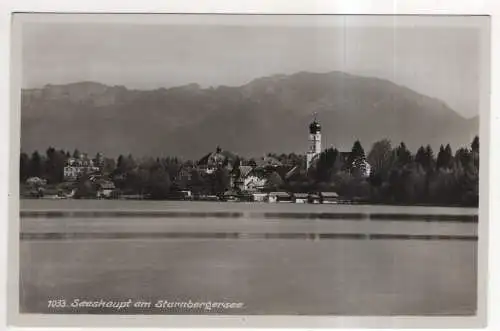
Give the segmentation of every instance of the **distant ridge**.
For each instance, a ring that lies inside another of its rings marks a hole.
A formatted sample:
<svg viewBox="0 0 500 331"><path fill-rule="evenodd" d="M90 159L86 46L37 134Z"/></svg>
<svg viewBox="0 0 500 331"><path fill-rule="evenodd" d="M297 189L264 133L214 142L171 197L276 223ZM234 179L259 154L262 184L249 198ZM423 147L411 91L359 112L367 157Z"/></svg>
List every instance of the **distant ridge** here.
<svg viewBox="0 0 500 331"><path fill-rule="evenodd" d="M382 79L357 76L341 72L319 73L300 72L292 75L277 75L259 78L239 87L222 86L204 89L195 83L166 89L144 90L130 90L123 86L109 86L94 82L79 82L63 85L47 85L39 89L26 89L22 91L21 116L21 145L23 151L44 150L49 146L67 149L77 148L92 153L101 151L109 155L127 154L142 155L174 155L185 158L197 159L218 146L245 156L259 156L267 152L304 153L307 148L307 127L313 112L317 112L323 129L323 147L333 146L345 150L350 149L354 140L359 139L367 151L374 141L387 138L396 144L403 140L412 150L425 143L437 148L440 144L451 143L453 147L467 145L478 132L479 118L465 119L438 99L427 97L407 88Z"/></svg>

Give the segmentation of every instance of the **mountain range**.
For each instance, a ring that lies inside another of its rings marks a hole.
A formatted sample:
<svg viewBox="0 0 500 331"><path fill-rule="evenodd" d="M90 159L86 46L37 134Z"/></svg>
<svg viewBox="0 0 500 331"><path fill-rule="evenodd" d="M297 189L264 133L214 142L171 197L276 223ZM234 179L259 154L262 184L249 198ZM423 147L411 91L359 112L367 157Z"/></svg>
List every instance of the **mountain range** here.
<svg viewBox="0 0 500 331"><path fill-rule="evenodd" d="M469 145L479 130L479 117L465 119L441 101L421 94L387 80L353 75L341 72L318 73L300 72L292 75L277 75L256 79L244 85L235 87L224 86L203 88L196 84L151 90L135 90L120 86L109 86L94 82L80 82L62 85L48 85L38 89L23 89L21 95L21 147L24 152L44 151L50 146L71 151L76 148L91 154L99 151L111 156L131 153L136 156L176 156L186 159L197 159L218 146L244 156L261 156L266 153L306 153L308 145L308 126L315 113L322 127L323 148L332 146L347 152L355 140L360 140L367 153L374 141L387 138L395 145L403 140L413 152L421 145L430 144L436 151L440 144L450 143L453 148Z"/></svg>

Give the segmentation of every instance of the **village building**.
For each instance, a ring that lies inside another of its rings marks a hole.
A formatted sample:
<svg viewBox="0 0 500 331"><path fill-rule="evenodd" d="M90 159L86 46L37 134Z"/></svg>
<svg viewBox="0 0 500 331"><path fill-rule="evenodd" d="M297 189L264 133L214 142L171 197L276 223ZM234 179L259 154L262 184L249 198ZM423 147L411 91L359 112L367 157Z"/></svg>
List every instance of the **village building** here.
<svg viewBox="0 0 500 331"><path fill-rule="evenodd" d="M315 204L317 204L321 203L321 198L319 194L317 193L309 193L308 196L308 203Z"/></svg>
<svg viewBox="0 0 500 331"><path fill-rule="evenodd" d="M239 201L239 192L229 189L231 190L227 190L229 191L224 192L223 196L223 200L226 201L231 201L231 202L235 201Z"/></svg>
<svg viewBox="0 0 500 331"><path fill-rule="evenodd" d="M78 158L71 157L67 159L66 165L63 170L64 181L73 181L77 180L80 175L85 173L90 175L91 174L96 174L100 173L101 169L102 162L102 154L94 160L90 158L85 154L81 154Z"/></svg>
<svg viewBox="0 0 500 331"><path fill-rule="evenodd" d="M245 178L244 177L243 185L241 189L241 190L251 192L260 191L264 189L267 183L267 178L254 174L250 174L250 175Z"/></svg>
<svg viewBox="0 0 500 331"><path fill-rule="evenodd" d="M116 188L113 182L108 180L97 180L95 183L97 187L97 198L106 198L108 199L112 197L114 192Z"/></svg>
<svg viewBox="0 0 500 331"><path fill-rule="evenodd" d="M305 193L295 193L293 196L294 202L297 203L306 203L308 202L309 194Z"/></svg>
<svg viewBox="0 0 500 331"><path fill-rule="evenodd" d="M268 193L267 198L267 202L271 203L284 202L294 202L293 196L289 193L287 192L277 191L279 192L272 192Z"/></svg>
<svg viewBox="0 0 500 331"><path fill-rule="evenodd" d="M267 182L267 178L265 176L263 172L259 172L255 167L242 165L236 168L234 168L232 173L233 179L233 187L241 191L250 192L254 192L262 190L265 186Z"/></svg>
<svg viewBox="0 0 500 331"><path fill-rule="evenodd" d="M199 171L198 170L193 164L189 163L184 163L179 168L175 178L175 182L174 183L176 187L180 189L184 189L188 187L193 178L195 172Z"/></svg>
<svg viewBox="0 0 500 331"><path fill-rule="evenodd" d="M319 197L320 195L320 202L324 204L335 204L339 202L339 195L335 192L320 192Z"/></svg>
<svg viewBox="0 0 500 331"><path fill-rule="evenodd" d="M268 196L268 194L267 193L257 192L256 193L252 193L252 200L255 202L265 202Z"/></svg>
<svg viewBox="0 0 500 331"><path fill-rule="evenodd" d="M212 174L218 169L225 167L229 170L232 170L233 165L236 160L236 155L228 151L224 151L217 145L216 151L209 153L201 158L197 163L197 167L202 171L208 174Z"/></svg>

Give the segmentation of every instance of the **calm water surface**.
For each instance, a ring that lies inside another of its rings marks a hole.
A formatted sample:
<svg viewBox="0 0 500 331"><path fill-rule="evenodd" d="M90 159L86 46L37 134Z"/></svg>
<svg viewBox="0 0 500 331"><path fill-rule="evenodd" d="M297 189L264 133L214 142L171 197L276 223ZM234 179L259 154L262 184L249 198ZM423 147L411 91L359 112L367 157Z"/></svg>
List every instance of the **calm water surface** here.
<svg viewBox="0 0 500 331"><path fill-rule="evenodd" d="M232 301L245 303L241 310L203 311L130 309L120 313L175 314L197 313L249 314L358 315L473 315L476 309L477 209L447 208L240 203L186 202L39 200L25 200L21 202L20 265L20 308L22 312L67 313L117 313L112 310L48 308L47 301L62 297L69 302L75 299L154 300Z"/></svg>

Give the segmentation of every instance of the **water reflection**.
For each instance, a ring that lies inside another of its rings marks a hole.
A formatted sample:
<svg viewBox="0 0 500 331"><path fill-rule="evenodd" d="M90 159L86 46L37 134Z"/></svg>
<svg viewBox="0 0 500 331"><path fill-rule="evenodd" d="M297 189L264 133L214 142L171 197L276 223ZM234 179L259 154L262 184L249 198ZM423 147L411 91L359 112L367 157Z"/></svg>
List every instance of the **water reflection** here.
<svg viewBox="0 0 500 331"><path fill-rule="evenodd" d="M21 211L20 216L24 218L107 218L111 217L115 218L126 217L149 218L221 218L228 219L244 218L267 219L310 219L333 220L350 220L354 221L365 220L388 221L450 222L473 223L478 223L478 215L429 214L384 213L335 213L321 212L315 213L309 212L305 213L301 212L202 212L180 211Z"/></svg>
<svg viewBox="0 0 500 331"><path fill-rule="evenodd" d="M26 241L35 240L77 240L106 239L241 239L245 240L266 239L293 239L316 240L344 239L357 240L446 240L471 241L477 241L477 236L449 235L438 235L382 234L346 233L256 233L234 232L104 232L91 233L87 232L46 232L44 233L20 233L20 240Z"/></svg>

